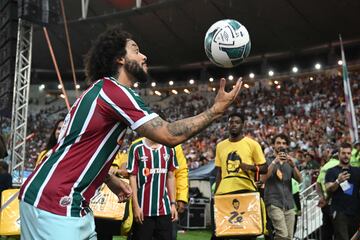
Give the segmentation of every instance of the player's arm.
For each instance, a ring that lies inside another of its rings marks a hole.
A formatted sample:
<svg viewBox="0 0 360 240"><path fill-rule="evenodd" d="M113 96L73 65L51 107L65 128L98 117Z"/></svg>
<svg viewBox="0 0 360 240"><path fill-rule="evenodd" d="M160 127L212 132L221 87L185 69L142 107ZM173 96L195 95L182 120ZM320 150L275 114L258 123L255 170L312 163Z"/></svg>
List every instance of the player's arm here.
<svg viewBox="0 0 360 240"><path fill-rule="evenodd" d="M119 202L123 202L128 200L131 197L132 193L130 186L119 178L112 174L108 174L104 182L114 194L116 194L119 199Z"/></svg>
<svg viewBox="0 0 360 240"><path fill-rule="evenodd" d="M181 143L190 138L204 129L212 122L222 116L225 111L236 98L241 88L242 83L239 79L233 89L229 92L225 91L226 80L221 78L220 87L213 106L205 111L196 116L180 120L170 123L158 117L155 118L145 123L135 130L140 134L156 142L164 144L168 146L173 147Z"/></svg>
<svg viewBox="0 0 360 240"><path fill-rule="evenodd" d="M130 174L130 178L129 179L131 188L133 193L132 198L133 213L135 221L141 224L144 220L142 209L141 209L138 201L137 192L137 184L136 175L134 175Z"/></svg>
<svg viewBox="0 0 360 240"><path fill-rule="evenodd" d="M167 178L166 182L168 191L169 192L169 196L171 203L171 217L172 221L176 221L178 217L177 214L176 206L175 187L175 181L174 172L172 171L168 171Z"/></svg>

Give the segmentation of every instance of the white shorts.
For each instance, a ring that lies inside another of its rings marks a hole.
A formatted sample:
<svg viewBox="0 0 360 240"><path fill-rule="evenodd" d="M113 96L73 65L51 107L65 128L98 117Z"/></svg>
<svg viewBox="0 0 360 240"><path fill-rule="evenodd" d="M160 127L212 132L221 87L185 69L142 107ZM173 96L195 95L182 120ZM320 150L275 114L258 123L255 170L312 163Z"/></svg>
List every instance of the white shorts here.
<svg viewBox="0 0 360 240"><path fill-rule="evenodd" d="M97 240L97 235L95 231L95 224L93 215L91 212L83 217L70 217L58 215L39 209L25 202L20 201L21 239L24 240L89 240Z"/></svg>

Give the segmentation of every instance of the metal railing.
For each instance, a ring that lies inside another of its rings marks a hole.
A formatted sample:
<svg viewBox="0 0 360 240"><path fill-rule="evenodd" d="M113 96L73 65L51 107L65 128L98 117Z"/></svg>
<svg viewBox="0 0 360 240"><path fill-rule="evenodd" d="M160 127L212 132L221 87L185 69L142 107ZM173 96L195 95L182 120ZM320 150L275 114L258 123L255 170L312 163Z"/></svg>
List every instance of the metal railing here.
<svg viewBox="0 0 360 240"><path fill-rule="evenodd" d="M319 199L319 197L316 191L316 183L312 184L312 185L300 192L301 212L301 216L299 216L296 229L295 235L295 239L312 239L316 240L321 239L321 233L320 229L322 224L322 214L321 209L317 206Z"/></svg>

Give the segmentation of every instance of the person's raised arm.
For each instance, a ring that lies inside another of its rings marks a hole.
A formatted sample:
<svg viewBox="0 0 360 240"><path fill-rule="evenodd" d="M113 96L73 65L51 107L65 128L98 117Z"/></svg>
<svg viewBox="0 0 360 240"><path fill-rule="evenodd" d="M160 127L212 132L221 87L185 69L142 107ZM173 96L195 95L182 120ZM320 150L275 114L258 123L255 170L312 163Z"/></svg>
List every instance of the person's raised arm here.
<svg viewBox="0 0 360 240"><path fill-rule="evenodd" d="M225 91L226 80L223 77L220 81L220 87L212 107L195 116L176 121L171 123L167 122L159 117L154 118L141 126L136 130L139 134L156 142L161 143L170 147L173 147L183 142L200 132L215 120L222 116L227 109L237 97L242 85L242 81L239 79L233 89L229 92Z"/></svg>

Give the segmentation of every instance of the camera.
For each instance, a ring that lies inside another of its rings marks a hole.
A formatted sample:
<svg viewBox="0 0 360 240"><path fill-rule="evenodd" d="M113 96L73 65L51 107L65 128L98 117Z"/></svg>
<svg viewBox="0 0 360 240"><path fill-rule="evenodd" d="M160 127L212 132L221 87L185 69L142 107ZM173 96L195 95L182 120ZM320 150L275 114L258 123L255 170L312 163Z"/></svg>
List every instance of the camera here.
<svg viewBox="0 0 360 240"><path fill-rule="evenodd" d="M283 147L280 147L278 150L279 154L282 153L282 154L286 154L287 153L287 149Z"/></svg>

